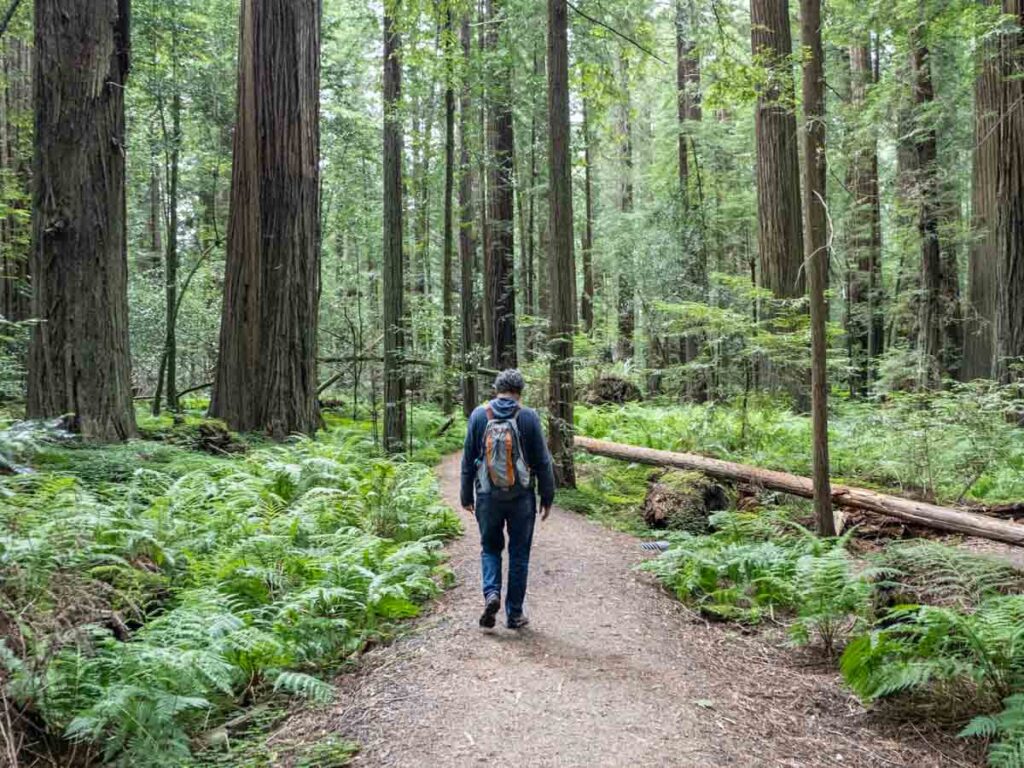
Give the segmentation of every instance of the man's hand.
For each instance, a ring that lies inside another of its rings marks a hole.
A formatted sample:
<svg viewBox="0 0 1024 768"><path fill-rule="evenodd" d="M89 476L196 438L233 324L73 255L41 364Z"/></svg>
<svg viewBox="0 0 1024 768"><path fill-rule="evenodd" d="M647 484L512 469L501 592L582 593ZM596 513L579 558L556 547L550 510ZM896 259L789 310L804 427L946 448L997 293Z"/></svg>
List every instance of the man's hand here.
<svg viewBox="0 0 1024 768"><path fill-rule="evenodd" d="M550 514L551 509L550 505L546 506L542 506L540 510L540 517L542 522L547 520Z"/></svg>
<svg viewBox="0 0 1024 768"><path fill-rule="evenodd" d="M475 506L474 504L470 504L463 507L466 512L475 516Z"/></svg>

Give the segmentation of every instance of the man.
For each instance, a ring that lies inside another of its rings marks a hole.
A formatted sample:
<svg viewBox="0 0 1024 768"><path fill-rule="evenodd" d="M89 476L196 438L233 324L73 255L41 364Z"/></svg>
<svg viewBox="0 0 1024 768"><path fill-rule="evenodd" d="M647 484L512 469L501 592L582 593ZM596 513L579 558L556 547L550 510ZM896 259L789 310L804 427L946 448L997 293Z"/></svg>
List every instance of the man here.
<svg viewBox="0 0 1024 768"><path fill-rule="evenodd" d="M523 611L528 575L529 560L537 508L536 493L540 493L540 519L547 520L554 497L554 475L539 416L534 410L522 406L520 400L526 382L519 370L506 370L498 375L494 383L496 397L486 405L476 408L469 419L461 469L461 503L464 508L475 515L480 530L482 547L482 581L485 607L479 621L481 627L493 628L501 605L502 555L505 544L504 530L508 531L508 579L505 604L507 628L518 629L527 625L528 620Z"/></svg>

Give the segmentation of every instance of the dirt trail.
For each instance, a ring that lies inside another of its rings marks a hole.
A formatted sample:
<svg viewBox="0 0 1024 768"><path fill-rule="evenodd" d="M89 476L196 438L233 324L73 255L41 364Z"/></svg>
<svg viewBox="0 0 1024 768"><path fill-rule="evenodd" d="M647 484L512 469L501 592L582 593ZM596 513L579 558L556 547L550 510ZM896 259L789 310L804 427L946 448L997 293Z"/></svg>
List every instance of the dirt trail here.
<svg viewBox="0 0 1024 768"><path fill-rule="evenodd" d="M315 739L323 733L342 734L364 745L355 765L421 768L491 765L533 768L637 768L649 766L937 766L974 764L953 741L930 734L928 740L913 727L883 729L839 686L835 672L783 647L776 633L745 636L730 628L705 625L633 567L644 557L635 538L608 530L575 514L555 509L549 521L537 526L527 606L532 626L518 634L501 628L487 634L476 626L481 603L478 585L478 543L473 519L463 513L467 534L448 548L458 584L400 641L367 654L360 672L340 679L341 693L332 708L296 714L281 732L289 738ZM458 457L449 457L439 470L446 501L458 508Z"/></svg>

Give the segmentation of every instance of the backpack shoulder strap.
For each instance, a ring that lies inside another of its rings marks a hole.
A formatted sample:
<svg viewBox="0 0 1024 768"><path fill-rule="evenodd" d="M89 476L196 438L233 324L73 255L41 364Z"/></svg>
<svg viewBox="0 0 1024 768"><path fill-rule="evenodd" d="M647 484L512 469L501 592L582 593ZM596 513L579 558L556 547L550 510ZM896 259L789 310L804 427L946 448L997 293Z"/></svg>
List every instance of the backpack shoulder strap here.
<svg viewBox="0 0 1024 768"><path fill-rule="evenodd" d="M485 413L488 421L494 420L494 415L493 408L488 404L485 408Z"/></svg>

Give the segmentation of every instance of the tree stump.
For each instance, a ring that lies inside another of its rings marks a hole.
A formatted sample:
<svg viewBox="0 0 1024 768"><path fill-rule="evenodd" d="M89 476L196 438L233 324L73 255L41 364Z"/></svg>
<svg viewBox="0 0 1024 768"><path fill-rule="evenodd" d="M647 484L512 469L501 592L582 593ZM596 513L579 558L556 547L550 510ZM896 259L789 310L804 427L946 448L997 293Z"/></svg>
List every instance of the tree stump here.
<svg viewBox="0 0 1024 768"><path fill-rule="evenodd" d="M729 496L723 487L702 472L670 470L654 478L649 487L642 509L642 516L650 528L680 530L695 534L703 534L709 531L708 517L712 512L727 509L729 505Z"/></svg>
<svg viewBox="0 0 1024 768"><path fill-rule="evenodd" d="M639 388L628 380L615 376L602 376L595 379L588 388L586 399L588 405L622 404L629 402L640 401L642 397Z"/></svg>

